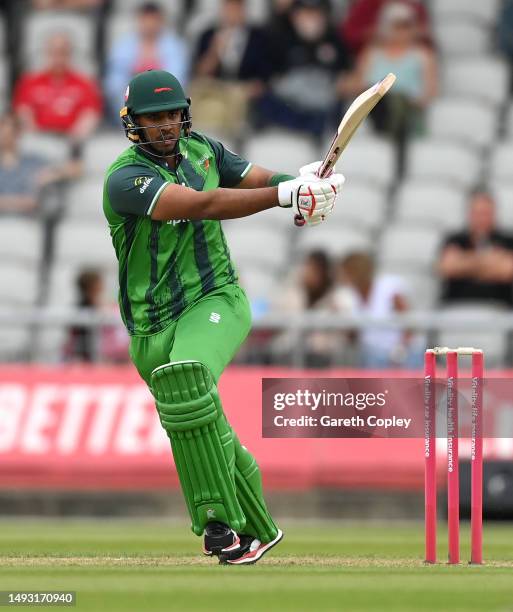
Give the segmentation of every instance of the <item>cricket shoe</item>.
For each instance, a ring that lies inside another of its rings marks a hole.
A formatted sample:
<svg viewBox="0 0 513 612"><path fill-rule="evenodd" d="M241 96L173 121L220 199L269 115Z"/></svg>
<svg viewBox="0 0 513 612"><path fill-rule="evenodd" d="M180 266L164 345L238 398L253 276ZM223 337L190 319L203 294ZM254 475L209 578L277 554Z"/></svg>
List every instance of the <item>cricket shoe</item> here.
<svg viewBox="0 0 513 612"><path fill-rule="evenodd" d="M263 543L252 536L240 535L240 545L239 549L233 552L219 555L219 564L242 565L247 565L256 563L262 556L282 540L283 536L283 532L279 529L277 535L271 542Z"/></svg>
<svg viewBox="0 0 513 612"><path fill-rule="evenodd" d="M213 555L232 554L240 548L240 540L238 534L227 525L220 522L209 522L205 528L203 551L204 554L209 556Z"/></svg>

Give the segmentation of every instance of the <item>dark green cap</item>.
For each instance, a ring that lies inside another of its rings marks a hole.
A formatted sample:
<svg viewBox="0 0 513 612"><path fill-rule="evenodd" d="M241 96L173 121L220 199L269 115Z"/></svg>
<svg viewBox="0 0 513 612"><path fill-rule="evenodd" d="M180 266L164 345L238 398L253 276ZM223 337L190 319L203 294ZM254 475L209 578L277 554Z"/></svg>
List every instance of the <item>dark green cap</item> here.
<svg viewBox="0 0 513 612"><path fill-rule="evenodd" d="M183 88L175 76L166 71L160 70L149 70L138 74L130 81L125 94L125 102L129 113L134 115L152 112L157 112L167 110L172 110L189 107L189 102L185 95Z"/></svg>

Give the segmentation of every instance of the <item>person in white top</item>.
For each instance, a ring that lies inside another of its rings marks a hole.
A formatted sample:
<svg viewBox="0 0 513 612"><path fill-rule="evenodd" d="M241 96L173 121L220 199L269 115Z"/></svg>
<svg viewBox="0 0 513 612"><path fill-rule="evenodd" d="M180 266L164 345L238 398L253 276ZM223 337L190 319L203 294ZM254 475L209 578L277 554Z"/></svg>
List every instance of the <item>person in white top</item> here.
<svg viewBox="0 0 513 612"><path fill-rule="evenodd" d="M339 267L339 280L341 284L336 292L336 299L342 301L344 305L352 304L352 313L357 314L364 314L372 317L381 318L409 310L406 285L402 277L388 274L376 275L372 257L366 253L352 253L342 260ZM423 355L419 340L409 331L368 327L359 334L359 340L361 355L361 365L367 368L410 367L421 367Z"/></svg>

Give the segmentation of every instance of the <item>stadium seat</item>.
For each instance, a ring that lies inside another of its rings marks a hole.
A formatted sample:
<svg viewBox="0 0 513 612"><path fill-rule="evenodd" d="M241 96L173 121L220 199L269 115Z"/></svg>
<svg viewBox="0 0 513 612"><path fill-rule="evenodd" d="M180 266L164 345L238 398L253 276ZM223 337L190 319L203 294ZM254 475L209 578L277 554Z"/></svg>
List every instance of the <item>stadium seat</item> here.
<svg viewBox="0 0 513 612"><path fill-rule="evenodd" d="M481 165L479 157L476 152L468 147L458 143L453 143L436 139L425 139L411 142L407 163L407 177L411 179L442 180L453 183L455 187L464 188L470 188L481 179Z"/></svg>
<svg viewBox="0 0 513 612"><path fill-rule="evenodd" d="M395 207L396 217L399 222L406 222L423 227L427 225L448 230L457 230L465 223L466 201L465 192L450 186L429 181L406 181L400 187L397 193Z"/></svg>
<svg viewBox="0 0 513 612"><path fill-rule="evenodd" d="M428 134L433 137L442 139L447 138L467 144L479 147L489 147L495 140L498 128L498 114L494 108L477 100L461 98L442 98L433 102L429 108L427 115Z"/></svg>
<svg viewBox="0 0 513 612"><path fill-rule="evenodd" d="M410 273L406 272L402 274L407 288L407 292L406 297L409 305L412 310L426 311L436 307L439 299L440 285L438 278L434 274L428 273Z"/></svg>
<svg viewBox="0 0 513 612"><path fill-rule="evenodd" d="M80 267L65 262L61 264L54 264L50 270L46 297L44 305L53 310L60 310L65 311L77 305L78 297L76 286L76 276ZM62 351L67 335L67 329L62 326L45 326L38 332L36 344L36 358L42 361L53 363L58 362L62 359Z"/></svg>
<svg viewBox="0 0 513 612"><path fill-rule="evenodd" d="M490 49L491 29L472 18L456 18L452 17L435 23L434 26L435 40L438 48L444 56L458 55L465 56L486 55Z"/></svg>
<svg viewBox="0 0 513 612"><path fill-rule="evenodd" d="M67 160L69 156L69 144L66 139L55 135L35 132L26 132L22 134L19 145L22 153L29 155L33 155L44 158L53 163L58 163Z"/></svg>
<svg viewBox="0 0 513 612"><path fill-rule="evenodd" d="M511 103L508 107L505 122L506 134L512 141L513 139L513 103Z"/></svg>
<svg viewBox="0 0 513 612"><path fill-rule="evenodd" d="M243 228L236 224L223 226L229 249L236 267L248 265L258 266L265 270L278 271L285 265L290 246L289 241L284 238L283 232L278 229Z"/></svg>
<svg viewBox="0 0 513 612"><path fill-rule="evenodd" d="M492 154L490 162L490 179L492 183L504 183L508 182L513 184L513 141L503 142L498 144Z"/></svg>
<svg viewBox="0 0 513 612"><path fill-rule="evenodd" d="M80 266L89 267L96 266L112 268L117 264L107 225L96 222L84 221L78 224L75 219L65 220L60 224L56 233L55 250L55 263L67 263L71 266Z"/></svg>
<svg viewBox="0 0 513 612"><path fill-rule="evenodd" d="M76 283L76 277L81 269L80 265L70 264L67 262L52 264L49 274L48 285L48 289L45 302L47 306L67 308L77 304L78 298Z"/></svg>
<svg viewBox="0 0 513 612"><path fill-rule="evenodd" d="M134 18L132 14L132 8L130 11L124 12L117 12L112 15L106 23L105 47L107 51L120 39L131 32L134 32L135 25ZM122 1L121 5L125 7L125 3Z"/></svg>
<svg viewBox="0 0 513 612"><path fill-rule="evenodd" d="M462 320L466 319L471 321L468 331L453 330L449 328L439 332L437 336L437 345L453 347L464 346L471 346L483 349L487 367L496 367L504 365L507 352L508 335L501 331L493 331L493 321L495 316L504 312L501 308L479 303L475 304L470 304L445 306L440 312L454 319L456 325L461 324ZM472 321L481 318L481 324Z"/></svg>
<svg viewBox="0 0 513 612"><path fill-rule="evenodd" d="M429 271L435 262L442 236L439 229L423 227L415 223L398 223L390 226L383 232L378 252L379 260L382 266L388 269L398 268L413 271Z"/></svg>
<svg viewBox="0 0 513 612"><path fill-rule="evenodd" d="M301 259L310 251L317 250L326 251L330 256L339 258L347 255L352 252L370 252L373 248L372 240L368 233L354 227L337 228L330 224L326 223L316 227L311 228L307 227L302 228L301 232L296 241L296 260Z"/></svg>
<svg viewBox="0 0 513 612"><path fill-rule="evenodd" d="M345 175L349 181L359 180L373 183L377 186L385 188L390 187L395 178L396 172L396 156L394 148L392 144L384 139L371 137L358 139L351 143L343 155L337 167L337 169Z"/></svg>
<svg viewBox="0 0 513 612"><path fill-rule="evenodd" d="M57 32L62 32L69 35L74 45L76 66L80 66L80 70L91 74L97 71L94 61L96 55L95 22L89 16L73 12L57 11L32 11L27 14L24 21L22 40L22 55L24 63L26 69L34 69L41 68L41 62L45 59L44 47L49 36Z"/></svg>
<svg viewBox="0 0 513 612"><path fill-rule="evenodd" d="M262 270L259 266L250 265L246 264L245 266L238 269L239 275L239 282L245 290L251 302L260 302L264 301L269 304L276 296L279 290L277 279L275 275L266 270Z"/></svg>
<svg viewBox="0 0 513 612"><path fill-rule="evenodd" d="M443 21L449 18L474 18L482 23L492 26L496 23L500 7L500 0L431 0L431 11L434 21Z"/></svg>
<svg viewBox="0 0 513 612"><path fill-rule="evenodd" d="M376 231L380 229L384 221L387 210L387 203L384 191L368 185L362 182L357 182L348 181L340 197L340 202L331 217L329 222L331 226L336 225L343 228L349 226L353 226L361 228L367 231Z"/></svg>
<svg viewBox="0 0 513 612"><path fill-rule="evenodd" d="M263 132L249 139L243 153L248 160L256 164L273 170L297 176L300 167L318 159L318 152L309 138L287 131L273 130L271 131Z"/></svg>
<svg viewBox="0 0 513 612"><path fill-rule="evenodd" d="M17 262L12 262L7 259L2 259L0 266L0 277L3 281L0 284L0 307L9 306L34 306L38 298L39 290L39 278L38 271L36 266L31 266Z"/></svg>
<svg viewBox="0 0 513 612"><path fill-rule="evenodd" d="M93 137L87 142L84 153L86 173L90 176L104 176L107 169L125 149L129 147L130 143L125 137L120 127L119 132L113 132L107 133Z"/></svg>
<svg viewBox="0 0 513 612"><path fill-rule="evenodd" d="M513 231L513 182L508 183L497 183L493 185L492 192L495 198L497 209L497 221L501 230Z"/></svg>
<svg viewBox="0 0 513 612"><path fill-rule="evenodd" d="M443 90L446 95L463 96L485 101L492 103L498 106L504 104L508 97L510 76L508 66L504 60L491 56L479 58L452 60L446 63L443 81Z"/></svg>
<svg viewBox="0 0 513 612"><path fill-rule="evenodd" d="M427 311L436 307L439 295L439 281L433 272L413 271L410 268L396 265L394 266L380 266L377 271L377 275L391 275L400 277L403 280L406 290L405 296L409 305L412 310Z"/></svg>
<svg viewBox="0 0 513 612"><path fill-rule="evenodd" d="M3 217L0 226L0 260L4 262L15 262L35 267L40 263L42 255L43 241L43 234L41 225L39 221L32 219Z"/></svg>
<svg viewBox="0 0 513 612"><path fill-rule="evenodd" d="M67 191L65 213L68 218L96 221L100 224L106 223L102 206L103 182L102 177L93 177L95 178L85 179L72 184Z"/></svg>
<svg viewBox="0 0 513 612"><path fill-rule="evenodd" d="M32 349L33 341L32 343L33 334L27 326L17 326L0 324L0 362L17 362L27 361L30 357L30 353Z"/></svg>

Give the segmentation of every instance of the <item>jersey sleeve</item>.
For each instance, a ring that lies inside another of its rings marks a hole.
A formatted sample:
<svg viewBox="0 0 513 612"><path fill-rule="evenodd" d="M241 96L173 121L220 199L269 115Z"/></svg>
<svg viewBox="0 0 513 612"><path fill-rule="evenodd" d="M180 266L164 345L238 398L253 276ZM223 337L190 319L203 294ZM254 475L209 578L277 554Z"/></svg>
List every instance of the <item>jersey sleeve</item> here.
<svg viewBox="0 0 513 612"><path fill-rule="evenodd" d="M242 181L252 167L251 163L234 153L225 147L219 142L208 137L207 140L214 151L220 178L220 182L219 186L228 188L235 187Z"/></svg>
<svg viewBox="0 0 513 612"><path fill-rule="evenodd" d="M157 171L147 166L132 164L117 169L110 175L107 181L107 191L111 206L115 212L121 215L128 215L147 216L151 215L160 195L169 182L164 179Z"/></svg>

